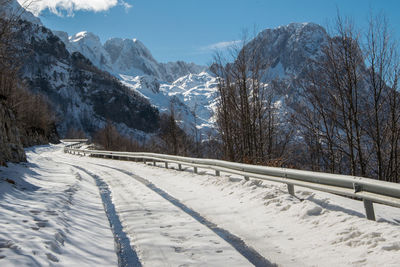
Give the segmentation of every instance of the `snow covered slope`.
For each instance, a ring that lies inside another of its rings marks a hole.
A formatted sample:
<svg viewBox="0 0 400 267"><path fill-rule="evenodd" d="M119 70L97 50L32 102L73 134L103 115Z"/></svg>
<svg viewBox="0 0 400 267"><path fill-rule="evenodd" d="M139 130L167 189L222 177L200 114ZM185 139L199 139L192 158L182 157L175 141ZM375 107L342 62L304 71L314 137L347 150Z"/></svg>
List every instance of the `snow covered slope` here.
<svg viewBox="0 0 400 267"><path fill-rule="evenodd" d="M194 134L194 125L204 136L214 130L215 124L214 112L217 99L217 94L216 90L217 82L215 77L208 72L202 72L198 74L189 74L182 77L171 83L160 83L154 76L138 76L134 77L126 75L120 75L124 84L139 93L150 101L151 103L159 108L160 112L169 112L172 106L177 116L178 121L183 129L190 134Z"/></svg>
<svg viewBox="0 0 400 267"><path fill-rule="evenodd" d="M160 90L169 96L178 98L181 102L185 103L197 118L197 125L199 129L203 129L206 131L213 128L215 122L214 113L217 101L217 81L215 77L208 72L202 72L198 74L188 74L178 79L171 84L162 84Z"/></svg>

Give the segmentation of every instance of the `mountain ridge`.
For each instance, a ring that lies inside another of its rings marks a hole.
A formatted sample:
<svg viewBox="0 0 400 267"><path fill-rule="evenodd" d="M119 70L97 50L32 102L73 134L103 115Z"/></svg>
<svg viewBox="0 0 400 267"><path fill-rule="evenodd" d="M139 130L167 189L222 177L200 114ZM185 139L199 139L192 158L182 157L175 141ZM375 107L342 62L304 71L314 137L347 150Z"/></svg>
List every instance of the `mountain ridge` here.
<svg viewBox="0 0 400 267"><path fill-rule="evenodd" d="M99 37L92 33L80 32L68 38L67 46L71 50L79 51L94 62L96 66L111 73L132 89L140 93L163 112L167 112L171 107L170 102L174 102L174 108L183 115L184 127L191 128L194 120L202 122L196 126L207 131L214 128L217 91L216 80L207 69L201 70L194 64L194 70L190 67L190 63L179 62L171 63L158 63L153 57L150 52L139 40L133 39L112 38L102 45ZM261 55L261 65L264 69L265 74L262 80L267 84L276 81L291 89L280 90L282 103L293 98L292 92L296 85L296 80L304 74L304 70L310 60L314 60L321 56L322 52L321 48L326 44L329 36L323 27L314 23L308 22L306 23L292 23L272 29L264 29L252 40L246 44L246 49L251 49ZM188 79L183 89L176 90L176 82L183 79ZM165 72L165 68L172 68L180 64L176 69ZM65 41L66 33L62 33ZM196 120L194 116L201 114ZM174 75L167 75L174 72ZM206 91L200 88L205 87ZM288 97L283 96L289 93ZM211 86L207 88L207 83ZM205 92L206 96L201 96Z"/></svg>
<svg viewBox="0 0 400 267"><path fill-rule="evenodd" d="M161 81L172 82L180 77L190 73L199 73L207 67L181 61L174 62L160 63L153 57L149 49L138 39L125 39L116 37L108 39L103 45L99 37L93 33L85 31L80 32L72 36L68 36L67 32L57 31L53 32L63 40L67 48L71 52L80 52L91 60L96 66L117 76L121 74L125 75L134 76L146 75L153 76Z"/></svg>

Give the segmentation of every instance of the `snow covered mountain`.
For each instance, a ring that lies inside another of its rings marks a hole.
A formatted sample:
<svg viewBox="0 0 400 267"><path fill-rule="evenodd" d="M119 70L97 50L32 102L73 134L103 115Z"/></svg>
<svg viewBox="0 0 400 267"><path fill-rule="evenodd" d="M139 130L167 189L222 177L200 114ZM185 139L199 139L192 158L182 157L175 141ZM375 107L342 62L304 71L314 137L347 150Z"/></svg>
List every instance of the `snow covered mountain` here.
<svg viewBox="0 0 400 267"><path fill-rule="evenodd" d="M291 23L291 24L273 29L266 29L261 32L251 41L246 45L250 50L255 51L257 55L260 55L262 68L268 70L265 79L270 80L275 78L296 77L301 75L305 66L309 64L310 59L316 60L323 55L322 50L323 46L327 44L329 37L325 29L321 26L314 23Z"/></svg>
<svg viewBox="0 0 400 267"><path fill-rule="evenodd" d="M217 95L216 88L217 82L215 78L205 67L179 61L178 62L160 63L155 59L145 45L136 39L130 39L112 38L103 44L97 35L84 31L71 36L64 32L58 31L41 33L37 27L37 32L31 34L37 38L46 39L54 44L61 40L65 46L61 49L61 44L57 44L59 56L68 58L68 54L77 57L78 53L84 56L87 60L87 65L109 73L119 80L134 93L146 98L150 103L162 112L168 112L172 107L178 116L181 126L189 133L195 128L200 129L205 133L214 129L216 100ZM265 71L263 78L265 83L279 85L274 87L281 103L282 109L297 99L296 89L298 81L303 77L305 68L311 60L318 60L322 55L322 48L330 38L323 27L313 23L291 23L291 24L273 29L265 29L247 44L247 48L257 51L261 59L262 67ZM65 63L61 60L54 65L47 66L43 63L47 78L55 88L63 88L65 81L71 78L70 74L61 74L66 68ZM34 79L38 69L28 75L37 83L38 78ZM87 86L94 80L92 79L83 84ZM91 112L85 111L85 115ZM87 93L83 91L82 96ZM31 66L34 70L36 66Z"/></svg>
<svg viewBox="0 0 400 267"><path fill-rule="evenodd" d="M195 126L204 132L209 130L214 127L212 121L213 112L212 109L215 104L215 89L216 82L214 77L210 73L206 71L206 67L180 61L176 62L160 63L156 61L149 50L138 39L129 39L113 38L106 41L103 46L99 37L92 33L86 32L81 32L69 37L67 33L58 31L54 33L66 44L66 48L72 53L79 52L87 58L96 66L101 69L110 73L122 81L123 84L138 92L147 99L162 112L169 112L172 107L177 114L180 125L190 134Z"/></svg>
<svg viewBox="0 0 400 267"><path fill-rule="evenodd" d="M314 23L292 23L285 26L281 26L274 29L266 29L262 31L252 40L246 45L246 49L253 51L258 55L261 60L261 70L263 74L263 81L270 86L271 90L275 90L276 100L276 104L278 104L281 114L288 114L299 101L299 86L306 77L307 69L324 56L323 49L327 45L330 38L331 38L323 27Z"/></svg>
<svg viewBox="0 0 400 267"><path fill-rule="evenodd" d="M68 36L66 32L57 31L53 32L60 37L66 45L67 49L71 52L79 52L89 59L96 66L115 75L141 76L146 75L156 77L159 81L172 82L182 76L192 73L199 73L207 68L193 63L186 63L181 61L165 63L160 63L155 60L150 52L143 43L136 39L131 39L113 38L106 41L103 45L97 35L86 31L80 32L72 36Z"/></svg>
<svg viewBox="0 0 400 267"><path fill-rule="evenodd" d="M182 127L190 132L194 125L205 133L215 128L214 110L216 106L217 96L216 88L217 80L204 67L181 62L158 63L147 48L139 40L129 39L113 38L102 44L98 36L92 33L81 32L69 37L65 32L55 32L66 44L67 49L71 52L80 52L99 68L110 73L119 79L126 85L146 98L162 112L168 112L172 106L179 115ZM316 60L322 56L322 47L327 43L329 36L323 27L313 23L291 23L291 24L273 29L265 29L247 44L246 48L256 51L260 55L262 68L265 74L263 78L265 83L269 84L273 82L278 85L275 89L284 110L286 104L296 100L296 83L304 74L304 70L311 60Z"/></svg>
<svg viewBox="0 0 400 267"><path fill-rule="evenodd" d="M88 59L80 53L68 51L63 41L41 24L39 20L31 19L33 15L27 12L25 16L28 20L21 19L15 26L16 42L20 44L20 51L16 55L22 63L21 74L27 85L31 91L40 93L48 97L58 117L58 130L61 135L65 134L70 128L80 129L89 134L104 126L107 121L112 121L123 132L141 136L145 133L151 133L157 130L159 121L158 110L136 92L131 90L110 74L98 68ZM6 14L14 9L2 9ZM18 5L17 1L13 1L12 6Z"/></svg>

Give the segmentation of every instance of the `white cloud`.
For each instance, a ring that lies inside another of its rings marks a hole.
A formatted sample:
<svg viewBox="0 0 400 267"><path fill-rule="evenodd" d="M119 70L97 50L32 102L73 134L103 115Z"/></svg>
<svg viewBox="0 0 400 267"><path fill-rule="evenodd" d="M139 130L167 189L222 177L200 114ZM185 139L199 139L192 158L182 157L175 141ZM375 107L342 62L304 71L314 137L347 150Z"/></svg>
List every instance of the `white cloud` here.
<svg viewBox="0 0 400 267"><path fill-rule="evenodd" d="M132 6L123 0L33 0L28 9L36 15L40 14L43 10L48 9L52 12L58 15L62 15L66 13L67 15L72 16L74 13L74 11L82 10L89 11L99 12L108 10L118 4L122 5L127 10L132 7ZM24 0L17 0L21 5L25 4L30 1Z"/></svg>
<svg viewBox="0 0 400 267"><path fill-rule="evenodd" d="M129 9L132 8L132 5L122 0L120 0L120 5L122 5L125 9L125 10L127 13Z"/></svg>
<svg viewBox="0 0 400 267"><path fill-rule="evenodd" d="M226 49L233 46L237 45L243 41L240 40L236 40L232 41L227 41L215 43L201 48L203 49L201 50L221 50Z"/></svg>

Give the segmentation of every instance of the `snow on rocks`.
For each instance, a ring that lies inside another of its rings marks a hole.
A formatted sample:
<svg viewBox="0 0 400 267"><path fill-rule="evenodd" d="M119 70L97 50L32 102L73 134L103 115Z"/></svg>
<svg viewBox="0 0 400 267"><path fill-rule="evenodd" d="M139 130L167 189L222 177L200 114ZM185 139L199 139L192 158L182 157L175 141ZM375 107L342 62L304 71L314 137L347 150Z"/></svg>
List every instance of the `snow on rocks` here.
<svg viewBox="0 0 400 267"><path fill-rule="evenodd" d="M157 78L150 76L140 76L118 75L122 83L143 96L149 100L151 104L158 108L162 112L169 113L173 103L176 115L184 121L180 126L190 134L194 135L193 130L194 125L207 139L207 135L215 126L215 114L217 103L217 80L213 75L205 71L198 74L189 74L177 79L174 83L162 82L160 83Z"/></svg>

